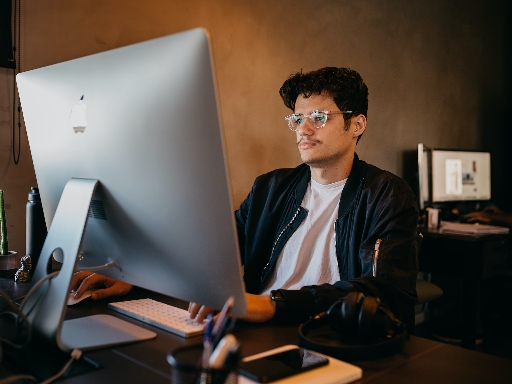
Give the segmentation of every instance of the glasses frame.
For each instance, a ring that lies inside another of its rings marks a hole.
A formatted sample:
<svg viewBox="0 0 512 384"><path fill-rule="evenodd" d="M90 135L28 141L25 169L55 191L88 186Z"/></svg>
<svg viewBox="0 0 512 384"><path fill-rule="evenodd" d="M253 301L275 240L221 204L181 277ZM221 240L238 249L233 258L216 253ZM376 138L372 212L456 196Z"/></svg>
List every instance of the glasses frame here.
<svg viewBox="0 0 512 384"><path fill-rule="evenodd" d="M353 113L353 111L337 111L319 110L315 110L307 115L294 113L287 116L285 118L290 129L290 130L295 131L302 125L303 125L306 118L310 121L311 125L318 129L323 128L326 124L328 120L329 115L346 114ZM317 121L314 120L316 114L320 113L320 112L325 114L326 118L324 122L319 126L317 126ZM300 125L291 119L295 119L299 116L303 116L304 120Z"/></svg>

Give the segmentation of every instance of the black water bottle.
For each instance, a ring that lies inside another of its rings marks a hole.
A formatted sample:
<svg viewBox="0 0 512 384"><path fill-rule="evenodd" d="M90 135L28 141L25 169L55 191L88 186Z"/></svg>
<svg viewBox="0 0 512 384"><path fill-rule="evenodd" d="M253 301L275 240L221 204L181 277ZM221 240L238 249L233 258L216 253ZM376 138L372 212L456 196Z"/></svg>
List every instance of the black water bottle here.
<svg viewBox="0 0 512 384"><path fill-rule="evenodd" d="M34 271L47 235L47 230L38 187L31 187L31 190L28 195L28 201L26 207L26 254L31 256L32 267L30 271Z"/></svg>

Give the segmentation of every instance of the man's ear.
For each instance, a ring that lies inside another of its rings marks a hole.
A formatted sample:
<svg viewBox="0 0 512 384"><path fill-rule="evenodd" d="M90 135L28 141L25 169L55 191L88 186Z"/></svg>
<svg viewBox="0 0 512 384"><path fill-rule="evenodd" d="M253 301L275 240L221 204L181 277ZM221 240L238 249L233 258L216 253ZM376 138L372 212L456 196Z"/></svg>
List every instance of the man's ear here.
<svg viewBox="0 0 512 384"><path fill-rule="evenodd" d="M353 118L353 122L355 126L353 133L353 137L355 138L361 136L364 132L366 128L367 121L366 117L362 114L359 115Z"/></svg>

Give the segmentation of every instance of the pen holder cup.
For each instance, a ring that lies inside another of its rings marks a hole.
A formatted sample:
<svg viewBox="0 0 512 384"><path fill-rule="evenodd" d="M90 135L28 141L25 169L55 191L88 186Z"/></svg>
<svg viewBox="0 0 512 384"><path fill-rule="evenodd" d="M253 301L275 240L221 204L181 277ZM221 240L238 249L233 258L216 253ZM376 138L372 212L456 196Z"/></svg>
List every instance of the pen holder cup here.
<svg viewBox="0 0 512 384"><path fill-rule="evenodd" d="M201 364L203 348L203 344L199 344L176 348L167 355L167 359L172 368L171 381L172 384L238 384L237 365L232 365L226 366L222 369L202 368Z"/></svg>

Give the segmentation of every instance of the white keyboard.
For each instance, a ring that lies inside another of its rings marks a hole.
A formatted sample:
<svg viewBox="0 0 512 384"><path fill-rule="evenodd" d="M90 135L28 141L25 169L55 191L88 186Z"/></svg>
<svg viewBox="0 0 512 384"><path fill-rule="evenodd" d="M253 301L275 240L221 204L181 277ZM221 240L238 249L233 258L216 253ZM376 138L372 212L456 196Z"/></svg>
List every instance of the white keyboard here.
<svg viewBox="0 0 512 384"><path fill-rule="evenodd" d="M510 230L508 227L494 226L496 225L481 224L463 223L455 222L441 221L440 231L445 232L449 232L467 234L477 235L494 234L508 234Z"/></svg>
<svg viewBox="0 0 512 384"><path fill-rule="evenodd" d="M203 325L198 323L190 318L188 311L163 303L150 299L139 299L126 301L109 303L108 307L113 310L151 325L175 334L185 338L202 334L203 332Z"/></svg>

